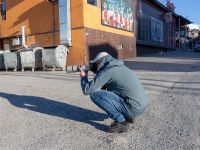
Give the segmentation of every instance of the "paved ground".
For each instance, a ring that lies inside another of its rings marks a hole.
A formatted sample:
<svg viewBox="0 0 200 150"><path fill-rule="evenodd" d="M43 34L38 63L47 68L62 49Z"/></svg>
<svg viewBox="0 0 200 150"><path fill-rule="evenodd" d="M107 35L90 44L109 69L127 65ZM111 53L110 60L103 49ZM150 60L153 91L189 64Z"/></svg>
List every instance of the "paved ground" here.
<svg viewBox="0 0 200 150"><path fill-rule="evenodd" d="M200 150L200 53L179 51L137 58L135 61L127 61L126 64L134 70L140 78L144 86L149 98L149 105L145 114L137 119L135 123L130 128L129 133L117 134L109 134L103 131L112 122L105 114L91 102L88 96L84 96L81 92L78 73L50 72L19 72L15 73L11 72L0 72L0 149L5 150L34 150L38 149L55 150L59 149L74 150L108 150L112 149L119 150L125 149L156 150L162 150L166 149L171 150Z"/></svg>

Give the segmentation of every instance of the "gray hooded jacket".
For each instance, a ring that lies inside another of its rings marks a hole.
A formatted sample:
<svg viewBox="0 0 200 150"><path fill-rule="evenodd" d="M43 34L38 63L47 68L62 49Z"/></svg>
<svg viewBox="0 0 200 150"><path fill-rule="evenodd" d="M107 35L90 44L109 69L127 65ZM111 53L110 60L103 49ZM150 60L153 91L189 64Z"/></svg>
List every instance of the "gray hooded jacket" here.
<svg viewBox="0 0 200 150"><path fill-rule="evenodd" d="M130 115L134 115L136 116L140 114L145 108L147 105L147 97L145 93L144 89L139 80L132 70L125 66L123 62L108 55L109 56L103 57L97 73L93 80L89 82L87 76L81 78L81 85L84 95L88 95L99 89L100 89L104 86L106 86L107 90L113 92L119 96L124 99L126 105L127 105L130 110Z"/></svg>

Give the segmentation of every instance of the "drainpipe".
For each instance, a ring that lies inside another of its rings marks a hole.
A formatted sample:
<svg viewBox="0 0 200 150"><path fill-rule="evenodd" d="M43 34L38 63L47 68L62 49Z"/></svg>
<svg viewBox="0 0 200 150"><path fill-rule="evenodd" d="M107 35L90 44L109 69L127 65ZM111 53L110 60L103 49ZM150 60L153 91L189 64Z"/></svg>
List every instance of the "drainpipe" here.
<svg viewBox="0 0 200 150"><path fill-rule="evenodd" d="M67 25L68 23L67 33L68 37L67 38L67 44L68 46L72 46L71 30L71 11L70 4L71 6L70 0L67 0Z"/></svg>
<svg viewBox="0 0 200 150"><path fill-rule="evenodd" d="M178 38L179 42L179 51L180 49L181 42L180 44L181 41L180 36L180 15L179 17L179 40Z"/></svg>
<svg viewBox="0 0 200 150"><path fill-rule="evenodd" d="M68 46L72 46L71 29L71 15L70 4L70 0L65 0L64 3L61 3L61 1L57 1L59 2L59 16L60 32L60 44L63 44ZM67 10L67 15L66 13Z"/></svg>
<svg viewBox="0 0 200 150"><path fill-rule="evenodd" d="M189 49L188 48L188 44L187 37L188 34L187 29L187 20L186 22L185 25L186 23L185 28L185 34L186 32L185 37L185 50Z"/></svg>
<svg viewBox="0 0 200 150"><path fill-rule="evenodd" d="M25 30L26 26L22 26L21 29L21 35L22 43L23 47L28 48L28 45L27 47L26 43Z"/></svg>

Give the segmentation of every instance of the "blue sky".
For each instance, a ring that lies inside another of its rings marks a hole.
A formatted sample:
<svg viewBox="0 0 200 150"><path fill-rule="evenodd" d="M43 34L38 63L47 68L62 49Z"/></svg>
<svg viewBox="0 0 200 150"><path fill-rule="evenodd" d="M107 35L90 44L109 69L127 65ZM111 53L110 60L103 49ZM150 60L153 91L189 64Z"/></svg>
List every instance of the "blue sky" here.
<svg viewBox="0 0 200 150"><path fill-rule="evenodd" d="M200 0L171 0L175 5L176 9L175 10L176 13L183 16L184 17L188 19L196 24L200 24ZM167 0L157 0L163 4L166 4Z"/></svg>

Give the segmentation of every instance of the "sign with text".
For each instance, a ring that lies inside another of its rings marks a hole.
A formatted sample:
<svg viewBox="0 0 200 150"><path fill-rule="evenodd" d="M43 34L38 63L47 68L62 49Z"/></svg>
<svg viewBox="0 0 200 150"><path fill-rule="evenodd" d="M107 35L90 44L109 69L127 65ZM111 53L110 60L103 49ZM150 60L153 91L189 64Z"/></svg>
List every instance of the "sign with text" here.
<svg viewBox="0 0 200 150"><path fill-rule="evenodd" d="M174 3L173 3L169 0L167 0L167 7L173 11L175 11L175 8Z"/></svg>

